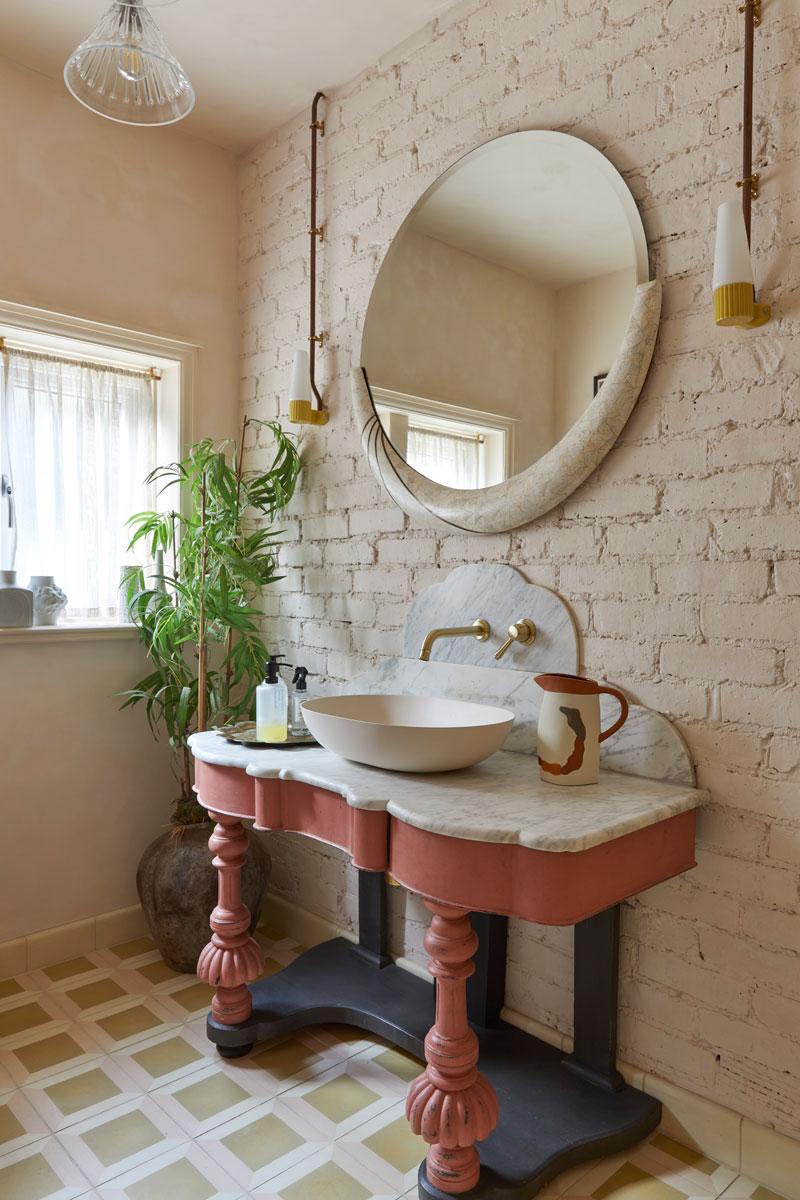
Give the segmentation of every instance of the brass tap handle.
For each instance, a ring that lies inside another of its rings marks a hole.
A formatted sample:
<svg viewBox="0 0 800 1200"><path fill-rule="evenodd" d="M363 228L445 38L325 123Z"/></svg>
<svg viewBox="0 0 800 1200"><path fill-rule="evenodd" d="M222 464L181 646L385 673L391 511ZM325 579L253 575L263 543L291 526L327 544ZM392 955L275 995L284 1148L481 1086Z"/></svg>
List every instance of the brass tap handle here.
<svg viewBox="0 0 800 1200"><path fill-rule="evenodd" d="M500 648L493 657L497 660L501 659L506 652L515 641L522 645L527 645L531 643L535 640L536 632L536 627L533 621L528 619L523 619L510 626L508 631L509 635L508 639Z"/></svg>

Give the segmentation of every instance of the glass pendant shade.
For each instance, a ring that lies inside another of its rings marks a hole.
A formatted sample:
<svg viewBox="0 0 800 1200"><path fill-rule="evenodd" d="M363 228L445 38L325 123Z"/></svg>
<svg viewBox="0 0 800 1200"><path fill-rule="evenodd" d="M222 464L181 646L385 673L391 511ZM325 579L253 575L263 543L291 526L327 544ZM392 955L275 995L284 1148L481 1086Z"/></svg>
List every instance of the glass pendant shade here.
<svg viewBox="0 0 800 1200"><path fill-rule="evenodd" d="M163 125L179 121L192 110L195 100L194 91L183 69L169 50L153 18L140 0L115 0L88 36L78 47L67 62L64 71L65 83L75 98L92 111L115 121L136 125Z"/></svg>

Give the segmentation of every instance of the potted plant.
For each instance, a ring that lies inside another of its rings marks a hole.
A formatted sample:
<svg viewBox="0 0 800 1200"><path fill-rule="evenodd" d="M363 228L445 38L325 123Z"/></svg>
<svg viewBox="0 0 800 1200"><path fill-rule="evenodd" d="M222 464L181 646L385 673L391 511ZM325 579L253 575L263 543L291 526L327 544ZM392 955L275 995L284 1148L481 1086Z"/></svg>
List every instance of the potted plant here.
<svg viewBox="0 0 800 1200"><path fill-rule="evenodd" d="M277 547L282 532L273 526L295 490L301 463L296 439L275 422L245 418L240 442L203 440L191 446L184 460L154 469L147 481L158 483L160 496L174 488L175 508L135 514L129 521L132 548L144 542L156 567L147 584L140 568L133 568L126 580L128 609L150 660L151 671L127 692L123 708L142 703L155 738L165 732L173 753L173 768L178 788L171 829L148 846L139 865L136 886L154 938L164 960L177 971L194 971L198 956L209 935L208 917L216 901L217 881L207 846L210 828L206 813L193 794L193 759L187 743L191 733L253 716L255 688L262 679L268 652L261 635L258 603L262 589L277 580ZM256 924L266 888L270 861L257 837L248 831L250 850L243 876L244 899ZM268 428L274 439L273 461L267 470L244 469L244 444L248 426Z"/></svg>

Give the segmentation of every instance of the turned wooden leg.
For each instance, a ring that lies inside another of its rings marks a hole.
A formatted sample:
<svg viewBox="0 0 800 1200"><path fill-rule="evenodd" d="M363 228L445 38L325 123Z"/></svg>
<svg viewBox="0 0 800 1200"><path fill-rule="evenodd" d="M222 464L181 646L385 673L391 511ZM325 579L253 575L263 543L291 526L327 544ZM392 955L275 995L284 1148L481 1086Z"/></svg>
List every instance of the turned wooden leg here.
<svg viewBox="0 0 800 1200"><path fill-rule="evenodd" d="M246 984L260 976L264 966L264 955L257 943L249 936L250 912L242 902L241 887L241 871L245 861L247 840L243 826L236 817L208 812L216 824L209 843L219 880L218 903L211 915L212 938L200 954L197 970L199 978L217 989L212 1002L212 1015L220 1024L234 1025L246 1020L252 1012L252 999Z"/></svg>
<svg viewBox="0 0 800 1200"><path fill-rule="evenodd" d="M430 1144L426 1169L429 1182L444 1193L459 1194L477 1185L481 1165L474 1143L487 1137L498 1122L498 1102L490 1083L477 1071L478 1041L467 1021L466 981L476 969L471 959L479 944L466 910L426 901L426 906L434 915L423 944L432 957L427 967L437 982L435 1023L425 1038L426 1069L411 1085L405 1110L412 1130Z"/></svg>

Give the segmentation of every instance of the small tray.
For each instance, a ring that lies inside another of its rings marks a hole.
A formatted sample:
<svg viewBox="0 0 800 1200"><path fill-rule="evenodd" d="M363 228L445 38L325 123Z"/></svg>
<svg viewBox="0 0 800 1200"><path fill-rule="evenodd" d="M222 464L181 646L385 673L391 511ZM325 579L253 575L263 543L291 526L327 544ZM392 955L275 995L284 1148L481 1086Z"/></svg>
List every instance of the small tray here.
<svg viewBox="0 0 800 1200"><path fill-rule="evenodd" d="M314 745L318 744L315 738L310 734L295 736L290 735L286 741L278 742L265 742L255 739L255 722L243 722L235 725L219 727L215 732L229 743L244 746L248 748L273 748L284 749L302 745Z"/></svg>

